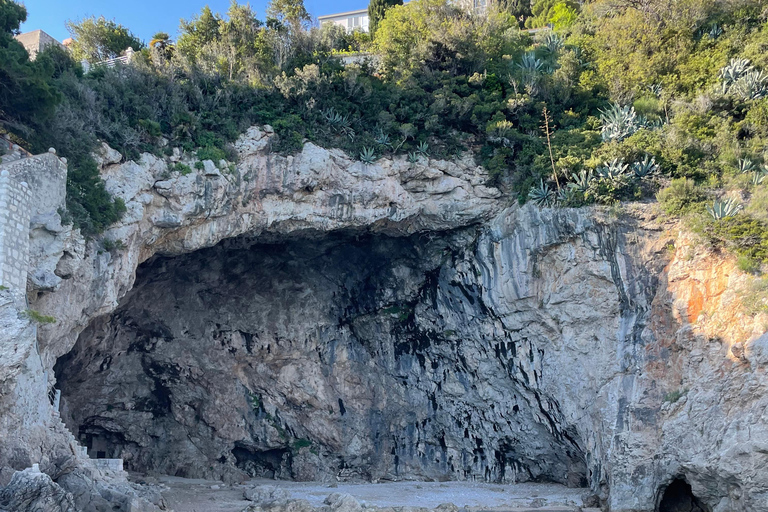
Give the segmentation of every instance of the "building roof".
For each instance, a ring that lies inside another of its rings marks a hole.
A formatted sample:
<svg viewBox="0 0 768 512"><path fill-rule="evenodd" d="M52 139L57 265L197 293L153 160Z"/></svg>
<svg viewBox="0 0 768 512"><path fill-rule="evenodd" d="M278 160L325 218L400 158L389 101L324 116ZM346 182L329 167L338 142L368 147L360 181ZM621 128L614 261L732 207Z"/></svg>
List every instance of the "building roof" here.
<svg viewBox="0 0 768 512"><path fill-rule="evenodd" d="M340 17L346 17L354 15L368 14L368 8L358 10L326 15L320 16L319 15L317 19L320 21Z"/></svg>
<svg viewBox="0 0 768 512"><path fill-rule="evenodd" d="M15 36L16 40L22 44L28 52L33 59L36 54L52 44L57 44L62 47L61 43L42 30L38 29Z"/></svg>
<svg viewBox="0 0 768 512"><path fill-rule="evenodd" d="M41 38L41 34L45 32L39 29L28 32L20 34L15 37L20 43L26 47L31 46L38 46Z"/></svg>

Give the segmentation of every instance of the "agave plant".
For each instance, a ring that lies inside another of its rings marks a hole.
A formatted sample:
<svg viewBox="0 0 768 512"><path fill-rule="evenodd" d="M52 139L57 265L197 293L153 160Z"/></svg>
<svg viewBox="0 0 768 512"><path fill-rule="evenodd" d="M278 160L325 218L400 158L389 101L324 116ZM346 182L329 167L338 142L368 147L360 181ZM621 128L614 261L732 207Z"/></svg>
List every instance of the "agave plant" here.
<svg viewBox="0 0 768 512"><path fill-rule="evenodd" d="M764 181L767 174L765 171L756 171L752 173L751 183L756 186L762 184Z"/></svg>
<svg viewBox="0 0 768 512"><path fill-rule="evenodd" d="M375 138L375 142L380 145L383 146L391 147L392 145L390 141L389 135L385 133L381 130L380 130Z"/></svg>
<svg viewBox="0 0 768 512"><path fill-rule="evenodd" d="M736 90L736 84L748 75L752 74L756 70L748 59L732 58L727 65L720 70L719 75L721 82L721 87L724 94L735 92L740 96L749 92L748 89L757 85L755 80L760 78L758 75L754 75L744 83L738 87L741 91Z"/></svg>
<svg viewBox="0 0 768 512"><path fill-rule="evenodd" d="M573 173L571 175L571 182L567 184L569 189L579 190L577 191L584 193L589 189L591 183L594 179L594 175L592 170L581 170L579 174Z"/></svg>
<svg viewBox="0 0 768 512"><path fill-rule="evenodd" d="M541 69L543 65L543 61L537 58L533 52L528 52L522 57L521 62L516 65L526 74L534 74L538 73Z"/></svg>
<svg viewBox="0 0 768 512"><path fill-rule="evenodd" d="M618 181L624 178L628 175L629 165L617 158L610 162L605 162L605 164L597 169L598 175L602 178L608 179L612 181Z"/></svg>
<svg viewBox="0 0 768 512"><path fill-rule="evenodd" d="M661 84L657 83L655 84L651 84L648 88L651 93L656 97L660 97L663 91L663 88Z"/></svg>
<svg viewBox="0 0 768 512"><path fill-rule="evenodd" d="M719 200L715 200L712 206L707 205L706 209L712 217L713 219L717 220L736 215L743 207L742 205L738 203L732 198L723 201Z"/></svg>
<svg viewBox="0 0 768 512"><path fill-rule="evenodd" d="M655 157L650 157L647 154L642 161L635 162L632 167L636 177L642 179L659 173L659 165L655 161Z"/></svg>
<svg viewBox="0 0 768 512"><path fill-rule="evenodd" d="M415 165L419 160L419 154L416 152L409 152L407 158L409 163L413 165Z"/></svg>
<svg viewBox="0 0 768 512"><path fill-rule="evenodd" d="M364 147L360 155L360 160L365 164L372 164L376 161L375 152L373 148L368 147Z"/></svg>
<svg viewBox="0 0 768 512"><path fill-rule="evenodd" d="M711 39L716 39L722 35L723 33L723 29L716 23L714 23L710 28L710 29L707 34L710 38Z"/></svg>
<svg viewBox="0 0 768 512"><path fill-rule="evenodd" d="M751 159L747 158L739 158L737 165L740 173L746 173L754 171L756 167L754 163Z"/></svg>
<svg viewBox="0 0 768 512"><path fill-rule="evenodd" d="M425 157L429 157L429 147L428 143L424 142L420 142L417 148L417 152Z"/></svg>
<svg viewBox="0 0 768 512"><path fill-rule="evenodd" d="M753 100L762 98L768 96L768 76L762 71L753 70L744 74L734 83L730 87L729 92L744 100Z"/></svg>
<svg viewBox="0 0 768 512"><path fill-rule="evenodd" d="M542 178L539 186L535 186L529 191L528 198L540 207L550 207L554 205L557 199L555 191L550 188L548 184L544 183Z"/></svg>
<svg viewBox="0 0 768 512"><path fill-rule="evenodd" d="M618 104L612 104L609 108L600 111L601 113L600 119L602 124L602 137L605 142L624 139L647 125L646 119L636 113L634 107L627 105L622 107Z"/></svg>
<svg viewBox="0 0 768 512"><path fill-rule="evenodd" d="M331 107L322 111L322 114L324 118L329 124L334 125L339 124L342 120L342 116Z"/></svg>
<svg viewBox="0 0 768 512"><path fill-rule="evenodd" d="M755 69L751 64L750 60L737 58L733 57L728 64L719 71L719 76L724 83L732 84L744 75Z"/></svg>
<svg viewBox="0 0 768 512"><path fill-rule="evenodd" d="M548 51L553 54L558 52L563 49L565 41L563 37L549 30L543 40L543 44Z"/></svg>

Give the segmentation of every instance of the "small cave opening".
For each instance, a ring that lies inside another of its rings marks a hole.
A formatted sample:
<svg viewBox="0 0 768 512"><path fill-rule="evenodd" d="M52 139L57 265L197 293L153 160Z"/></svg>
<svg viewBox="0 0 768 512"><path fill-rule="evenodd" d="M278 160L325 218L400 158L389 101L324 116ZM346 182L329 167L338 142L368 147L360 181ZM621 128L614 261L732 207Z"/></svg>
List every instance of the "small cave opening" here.
<svg viewBox="0 0 768 512"><path fill-rule="evenodd" d="M477 242L475 228L428 235L394 236L355 232L233 239L185 255L153 257L138 268L134 285L111 314L94 319L81 334L72 351L59 359L54 369L62 397L62 420L89 449L90 457L123 458L125 468L135 472L236 481L246 476L319 481L330 474L342 479L403 478L441 480L474 478L501 482L525 479L577 486L586 480L585 455L564 426L558 433L552 414L543 412L528 383L516 381L506 369L507 359L486 348L498 342L484 337L495 325L477 290L479 276L456 267ZM482 397L483 379L502 379L508 391L505 404ZM483 449L497 456L480 457L474 439L483 439ZM469 425L456 422L457 417L484 418ZM479 360L483 370L469 367ZM506 413L514 409L514 422Z"/></svg>
<svg viewBox="0 0 768 512"><path fill-rule="evenodd" d="M676 478L666 487L660 497L657 512L711 512L711 509L694 496L692 489L689 483L682 478Z"/></svg>

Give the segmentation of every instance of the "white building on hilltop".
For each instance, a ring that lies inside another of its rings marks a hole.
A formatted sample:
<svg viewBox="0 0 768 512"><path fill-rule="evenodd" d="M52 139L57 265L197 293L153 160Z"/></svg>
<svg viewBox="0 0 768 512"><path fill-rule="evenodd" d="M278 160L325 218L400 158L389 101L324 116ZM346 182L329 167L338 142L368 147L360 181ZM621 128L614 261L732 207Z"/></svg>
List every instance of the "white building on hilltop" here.
<svg viewBox="0 0 768 512"><path fill-rule="evenodd" d="M368 9L364 9L329 15L319 16L318 20L321 26L330 23L336 24L346 28L347 32L358 30L365 32L369 32L369 22ZM468 12L481 13L485 12L490 0L454 0L454 3Z"/></svg>
<svg viewBox="0 0 768 512"><path fill-rule="evenodd" d="M319 16L318 20L321 25L330 24L335 24L344 27L349 32L356 30L367 32L369 31L369 22L368 9L364 9L329 15Z"/></svg>

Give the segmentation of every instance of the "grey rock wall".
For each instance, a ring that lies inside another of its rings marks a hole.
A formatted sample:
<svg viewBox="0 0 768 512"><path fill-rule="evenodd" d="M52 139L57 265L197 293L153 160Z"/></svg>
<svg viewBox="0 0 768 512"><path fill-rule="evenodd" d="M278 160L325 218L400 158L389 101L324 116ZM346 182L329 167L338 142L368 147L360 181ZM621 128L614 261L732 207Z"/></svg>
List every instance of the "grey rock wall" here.
<svg viewBox="0 0 768 512"><path fill-rule="evenodd" d="M145 154L140 162L122 162L108 151L102 159L108 188L127 202L128 214L104 236L125 246L110 252L54 222L39 225L51 239L29 267L51 269L62 280L31 295L33 308L57 318L57 323L39 328L40 367L55 371L67 402L67 424L98 452L124 457L129 468L194 476L220 476L234 480L253 474L301 479L483 479L499 481L551 480L576 485L586 483L611 511L654 511L667 485L684 480L703 504L715 511L768 511L765 353L762 323L739 312L737 294L746 279L728 259L695 246L674 230L665 232L643 207L618 221L595 209L565 210L507 207L497 190L485 186L487 175L471 161L383 161L367 166L309 144L294 158L269 154L270 131L253 128L236 143L241 158L234 171L209 165L186 176L170 170L167 162ZM24 392L17 373L10 373L3 388L22 390L23 400L0 401L6 418L43 399ZM31 446L14 440L3 453L35 459Z"/></svg>

